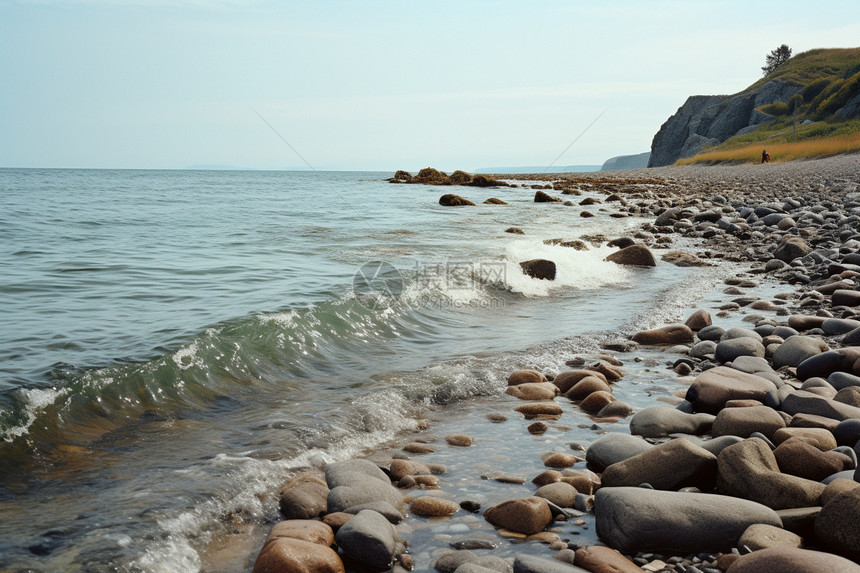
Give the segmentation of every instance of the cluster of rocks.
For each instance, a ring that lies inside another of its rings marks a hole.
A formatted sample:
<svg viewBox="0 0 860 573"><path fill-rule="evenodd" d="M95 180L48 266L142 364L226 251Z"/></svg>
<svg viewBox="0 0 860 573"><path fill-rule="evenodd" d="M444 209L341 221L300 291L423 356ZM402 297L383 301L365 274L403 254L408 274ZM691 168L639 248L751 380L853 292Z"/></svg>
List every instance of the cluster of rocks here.
<svg viewBox="0 0 860 573"><path fill-rule="evenodd" d="M821 337L848 328L844 320L802 315L791 315L784 325L763 319L752 329L715 327L706 312L695 312L686 323L637 333L632 339L640 344L676 345L673 351L687 354L672 365L684 375L698 372L677 407L653 406L635 413L629 422L630 434L610 434L591 444L586 455L591 468L601 472L601 485L594 502L598 533L607 544L622 551L661 550L690 552L738 549L738 553L772 549L754 560L762 569L732 568L728 571L777 570L818 571L822 568L781 569L781 564L802 547L825 549L853 558L860 556L860 472L856 471L860 436L860 377L854 369L860 348L831 349ZM841 563L839 556L820 554L815 557L820 563ZM857 565L845 562L837 570L860 570Z"/></svg>
<svg viewBox="0 0 860 573"><path fill-rule="evenodd" d="M679 356L668 364L671 379L690 382L679 395L660 398L670 404L636 410L615 397L624 375L618 359L605 354L595 363L555 374L523 369L510 374L505 393L519 401L513 408L535 439L558 427L560 417L573 406L599 425L628 423L628 431L605 434L579 453L545 452L532 476L498 472L480 476L490 481L530 488L528 493L483 506L478 497L449 495L446 466L410 458L435 454L437 446L415 440L383 465L355 458L293 476L280 491L280 510L285 520L275 525L257 557L254 571L402 571L414 568L402 519L437 520L471 516L467 530L495 527L495 537L475 530L435 553L431 566L440 573L533 572L617 572L662 571L752 573L767 571L860 572L860 473L856 464L860 446L860 238L860 198L853 195L858 162L821 161L822 169L806 173L801 165L780 164L760 182L749 168L661 169L662 179L631 178L613 185L597 177L576 177L554 189L599 189L616 197L625 212L657 217L629 239L616 243L618 259L656 262L647 247L669 243L673 234L700 240L699 254L668 253L662 258L678 265L701 265L711 258L751 262L752 270L802 287L803 292L761 300L740 290L756 286L748 280L731 279L725 294L736 297L721 307L718 318L735 311L771 311L773 318L748 314L749 328L721 328L704 309L693 313L685 323L639 332L627 340L607 342L605 349L623 352L634 348ZM585 528L592 522L603 545L579 544L559 536L559 524ZM494 555L505 541L542 543L553 557L526 551ZM446 435L447 448L474 447L470 435ZM490 422L504 422L507 417L493 413Z"/></svg>
<svg viewBox="0 0 860 573"><path fill-rule="evenodd" d="M453 185L457 185L479 187L507 187L508 183L483 175L473 175L460 170L455 171L449 175L432 167L428 167L420 170L415 176L404 170L398 170L392 178L387 180L392 183L402 183L446 186Z"/></svg>

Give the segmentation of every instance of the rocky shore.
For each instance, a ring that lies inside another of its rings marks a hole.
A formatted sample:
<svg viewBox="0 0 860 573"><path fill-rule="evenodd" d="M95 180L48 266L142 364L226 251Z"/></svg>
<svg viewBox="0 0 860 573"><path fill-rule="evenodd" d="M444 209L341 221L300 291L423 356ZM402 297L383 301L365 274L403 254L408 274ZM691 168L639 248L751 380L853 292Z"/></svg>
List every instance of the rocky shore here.
<svg viewBox="0 0 860 573"><path fill-rule="evenodd" d="M254 572L368 571L511 572L517 573L678 571L689 572L860 572L860 473L857 469L860 435L860 156L848 155L819 160L757 166L663 168L581 175L505 176L507 194L522 193L515 180L546 180L540 192L571 195L598 190L605 198L589 206L595 216L648 216L648 222L616 246L637 250L638 257L615 262L641 264L650 248L680 245L674 256L649 259L652 264L731 264L735 273L677 323L601 339L594 349L571 348L567 370L528 364L509 375L504 395L475 401L458 420L427 420L424 430L390 449L304 471L291 478L280 491L280 522L274 525L256 557ZM590 237L592 244L620 238Z"/></svg>

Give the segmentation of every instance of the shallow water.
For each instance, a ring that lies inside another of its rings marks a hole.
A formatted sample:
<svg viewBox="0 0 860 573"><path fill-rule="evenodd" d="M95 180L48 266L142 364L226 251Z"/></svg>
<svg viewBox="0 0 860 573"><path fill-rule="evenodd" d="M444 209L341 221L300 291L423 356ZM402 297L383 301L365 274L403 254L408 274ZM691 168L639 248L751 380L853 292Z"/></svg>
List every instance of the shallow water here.
<svg viewBox="0 0 860 573"><path fill-rule="evenodd" d="M385 183L382 173L27 170L0 170L0 301L4 326L0 331L0 533L0 567L54 570L196 570L211 562L206 549L236 529L253 528L272 516L274 490L296 468L355 455L415 428L418 418L450 416L482 397L501 395L508 372L521 367L562 370L573 344L595 348L599 332L617 333L675 318L724 274L726 269L624 268L604 261L608 247L583 251L543 244L543 239L622 235L642 221L610 218L600 205L588 207L597 217L579 218L582 207L533 203L531 189L454 189L477 203L495 195L511 205L452 209L438 206L438 196L452 189ZM379 269L378 260L397 268L394 293L377 301L355 296L356 272ZM555 259L560 273L554 283L527 278L519 269L519 261L539 257ZM525 236L503 233L510 225L523 228Z"/></svg>

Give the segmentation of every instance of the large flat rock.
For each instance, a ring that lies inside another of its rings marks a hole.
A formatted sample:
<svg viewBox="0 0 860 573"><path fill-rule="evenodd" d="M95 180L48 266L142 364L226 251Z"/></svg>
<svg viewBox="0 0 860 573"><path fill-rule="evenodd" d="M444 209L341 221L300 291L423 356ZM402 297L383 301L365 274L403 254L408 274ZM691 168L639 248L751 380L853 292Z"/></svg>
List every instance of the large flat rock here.
<svg viewBox="0 0 860 573"><path fill-rule="evenodd" d="M596 493L594 509L598 536L608 545L625 553L641 551L675 551L683 553L726 551L735 546L743 533L752 524L761 523L781 527L781 520L775 511L758 503L722 495L665 491L634 487L603 487Z"/></svg>

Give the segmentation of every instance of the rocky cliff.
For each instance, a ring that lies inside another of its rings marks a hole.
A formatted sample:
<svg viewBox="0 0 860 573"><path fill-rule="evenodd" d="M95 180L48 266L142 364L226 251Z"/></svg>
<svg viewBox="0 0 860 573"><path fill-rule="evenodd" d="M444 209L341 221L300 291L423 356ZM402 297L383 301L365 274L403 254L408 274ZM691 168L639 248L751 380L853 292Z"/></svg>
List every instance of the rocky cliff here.
<svg viewBox="0 0 860 573"><path fill-rule="evenodd" d="M600 170L602 171L613 170L620 170L635 169L647 167L650 155L650 152L646 152L634 155L625 155L613 157L605 161Z"/></svg>
<svg viewBox="0 0 860 573"><path fill-rule="evenodd" d="M734 95L714 96L691 96L661 127L653 139L648 167L671 165L678 159L693 156L708 146L716 145L735 135L747 132L772 118L755 108L779 101L787 102L790 97L801 90L801 86L775 79L755 89L749 89Z"/></svg>

